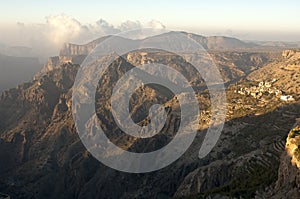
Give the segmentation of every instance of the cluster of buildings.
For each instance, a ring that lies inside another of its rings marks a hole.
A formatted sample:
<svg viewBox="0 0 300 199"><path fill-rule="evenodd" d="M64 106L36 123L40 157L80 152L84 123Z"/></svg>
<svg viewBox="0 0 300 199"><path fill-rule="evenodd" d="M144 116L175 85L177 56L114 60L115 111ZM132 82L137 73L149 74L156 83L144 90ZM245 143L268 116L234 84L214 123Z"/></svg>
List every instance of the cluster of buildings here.
<svg viewBox="0 0 300 199"><path fill-rule="evenodd" d="M294 101L295 99L290 95L283 95L282 91L274 87L272 87L272 83L273 83L278 80L277 79L273 79L271 82L265 81L267 82L261 81L263 82L259 82L258 86L254 86L247 88L248 87L244 88L242 87L238 89L240 90L235 90L235 93L238 93L242 95L249 95L257 99L261 98L265 92L266 93L273 94L280 98L283 101Z"/></svg>

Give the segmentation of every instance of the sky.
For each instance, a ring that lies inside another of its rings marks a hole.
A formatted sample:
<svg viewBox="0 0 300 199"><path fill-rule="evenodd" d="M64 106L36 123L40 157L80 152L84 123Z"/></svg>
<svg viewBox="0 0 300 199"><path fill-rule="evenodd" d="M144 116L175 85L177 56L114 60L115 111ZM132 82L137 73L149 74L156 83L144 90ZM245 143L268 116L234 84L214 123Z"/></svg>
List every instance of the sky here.
<svg viewBox="0 0 300 199"><path fill-rule="evenodd" d="M277 0L253 0L249 1L217 0L188 0L182 1L171 0L155 0L147 1L129 0L125 1L117 0L102 1L98 0L73 1L69 0L58 0L44 1L38 0L8 1L0 0L1 5L0 10L0 45L20 45L33 47L44 42L46 47L51 42L51 48L55 48L63 42L76 42L82 43L100 36L103 34L110 34L132 28L143 27L163 27L169 30L180 30L205 35L220 35L236 37L243 40L300 41L300 1L292 0L281 1Z"/></svg>

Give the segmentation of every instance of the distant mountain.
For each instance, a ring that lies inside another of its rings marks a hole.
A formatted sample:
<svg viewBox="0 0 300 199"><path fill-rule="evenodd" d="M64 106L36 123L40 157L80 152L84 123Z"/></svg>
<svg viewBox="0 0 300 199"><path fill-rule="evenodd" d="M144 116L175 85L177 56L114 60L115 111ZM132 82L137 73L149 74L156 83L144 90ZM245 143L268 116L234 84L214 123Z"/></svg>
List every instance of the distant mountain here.
<svg viewBox="0 0 300 199"><path fill-rule="evenodd" d="M84 45L80 45L68 43L65 43L61 49L59 53L59 56L71 56L82 55L86 55L90 53L97 45L106 39L110 37L111 36L106 36L92 41Z"/></svg>
<svg viewBox="0 0 300 199"><path fill-rule="evenodd" d="M281 48L289 49L296 48L300 48L300 42L292 42L276 41L251 41L251 42L261 46L264 47L274 48L278 48L283 49Z"/></svg>
<svg viewBox="0 0 300 199"><path fill-rule="evenodd" d="M39 62L38 58L28 57L17 57L0 54L0 94L3 90L7 89L12 88L23 82L31 80L36 72L37 72L41 69L41 65Z"/></svg>
<svg viewBox="0 0 300 199"><path fill-rule="evenodd" d="M98 162L84 147L77 133L72 114L72 100L73 84L80 64L85 57L104 37L84 45L66 44L59 56L51 57L40 73L33 80L2 93L0 100L0 190L14 198L58 198L62 197L69 198L214 198L270 198L265 196L267 188L272 191L277 182L281 192L286 183L299 193L298 184L290 181L293 177L285 180L284 175L291 168L279 157L284 151L287 132L300 115L300 96L295 96L296 102L284 102L274 94L266 93L260 98L238 94L237 88L253 87L261 81L270 81L274 78L279 78L273 85L292 95L296 94L298 83L293 84L297 76L300 63L297 51L285 51L280 55L273 51L255 51L251 44L231 38L221 37L210 38L189 34L209 50L211 56L220 70L227 87L226 93L227 107L226 121L220 139L209 155L202 159L198 159L198 152L211 118L210 98L201 77L193 67L180 57L170 53L161 54L154 51L135 51L118 58L105 70L96 90L95 107L99 122L109 140L121 148L135 152L149 152L165 146L174 136L180 123L180 108L176 97L162 87L155 85L144 85L138 88L130 100L130 110L132 119L142 126L150 122L147 113L152 104L162 104L169 115L161 133L150 138L140 139L126 134L119 129L112 115L110 98L117 81L129 70L144 63L157 63L168 64L186 77L195 90L200 107L200 117L198 133L193 143L183 156L167 167L158 171L142 174L133 174L116 171ZM86 77L89 82L100 59L95 63L91 63L89 73ZM131 42L118 37L114 42ZM154 38L149 38L144 41L149 42ZM218 51L212 47L218 45ZM84 103L77 106L85 107ZM277 198L275 193L271 197Z"/></svg>
<svg viewBox="0 0 300 199"><path fill-rule="evenodd" d="M258 190L262 190L276 182L278 168L280 164L279 156L284 151L284 139L286 135L286 129L290 128L300 109L299 105L285 104L272 95L264 106L256 106L262 102L252 97L242 97L234 91L236 84L232 84L227 90L228 112L224 130L217 145L207 157L200 160L197 155L210 116L208 95L205 90L197 95L201 106L201 127L195 141L187 152L177 161L166 168L153 173L141 174L131 174L119 172L107 167L95 160L82 144L76 132L71 109L72 86L79 66L71 63L61 63L34 80L3 93L0 100L0 159L5 160L5 164L0 167L0 190L16 198L59 198L63 193L65 198L154 198L191 197L195 195L200 197L220 196L253 198ZM110 140L122 148L132 151L151 151L167 144L173 137L179 124L178 117L179 110L174 96L170 96L159 87L144 86L138 89L131 101L132 119L139 119L141 125L148 121L144 111L154 103L162 103L171 115L167 120L163 133L149 139L137 139L121 132L113 120L110 107L110 95L117 80L127 71L139 64L160 61L171 65L190 80L194 87L198 89L201 83L200 78L190 66L182 63L182 59L171 54L167 54L163 56L148 52L133 52L122 58L115 60L105 72L99 83L96 95L96 109L101 126L105 131ZM249 54L241 52L229 51L213 55L213 59L218 60L218 65L233 73L234 69L241 71L242 75L247 75L248 65L256 63L258 68L264 68L266 63L279 61L264 58L265 54ZM250 83L242 79L238 84L242 86ZM258 112L263 112L262 116L254 116Z"/></svg>
<svg viewBox="0 0 300 199"><path fill-rule="evenodd" d="M247 49L257 47L260 45L249 42L245 42L235 38L220 36L214 36L206 37L199 35L190 33L182 32L180 32L190 38L194 39L197 42L201 45L202 45L204 49L211 50L230 50ZM60 56L69 56L82 55L86 55L93 49L101 42L111 36L106 36L93 41L88 43L88 44L83 45L71 44L64 44L64 45L60 51ZM161 35L158 35L153 37L157 42L158 38L165 38L169 35L174 33L176 34L179 32L169 32ZM143 40L151 41L151 36L149 39L149 37ZM135 41L128 39L128 41L133 42Z"/></svg>
<svg viewBox="0 0 300 199"><path fill-rule="evenodd" d="M259 47L259 45L249 42L242 41L238 39L232 37L218 36L211 36L205 37L200 35L188 33L183 33L185 34L189 37L200 43L205 49L210 50L232 50L237 49L235 50L243 49L247 49L257 47Z"/></svg>
<svg viewBox="0 0 300 199"><path fill-rule="evenodd" d="M267 51L262 51L256 52L256 49L261 46L249 42L245 42L234 38L219 36L206 37L192 33L180 32L183 34L197 42L205 49L209 51L210 54L218 66L226 82L235 78L243 76L248 73L279 56L280 51L271 52ZM62 64L66 63L81 64L85 58L98 44L111 36L105 36L83 45L71 44L69 43L64 45L60 51L59 56L50 57L42 70L35 76L37 77L60 66ZM172 34L178 34L178 32L170 32L140 40L140 42L146 43L157 42L163 40L172 36ZM138 43L136 42L138 41L116 36L114 39L116 46L120 43L129 45ZM185 50L187 44L179 40L176 44L177 50Z"/></svg>

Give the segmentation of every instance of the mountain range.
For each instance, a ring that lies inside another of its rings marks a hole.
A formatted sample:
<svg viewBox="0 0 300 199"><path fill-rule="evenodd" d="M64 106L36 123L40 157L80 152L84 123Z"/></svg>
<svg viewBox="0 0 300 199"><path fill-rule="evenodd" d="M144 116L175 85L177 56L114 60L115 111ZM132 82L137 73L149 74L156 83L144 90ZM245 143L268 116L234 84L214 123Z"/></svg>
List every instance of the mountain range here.
<svg viewBox="0 0 300 199"><path fill-rule="evenodd" d="M294 124L300 116L300 98L299 94L300 54L296 49L286 50L265 48L258 44L244 42L233 38L221 37L205 37L188 33L183 33L200 43L208 52L220 71L226 87L227 114L222 134L213 150L203 159L198 159L198 152L210 122L211 111L209 93L202 80L190 64L184 63L180 57L171 53L157 53L147 50L130 52L121 56L110 65L99 82L96 93L96 111L101 126L110 140L121 148L135 152L147 152L159 149L169 143L177 132L180 121L180 108L175 97L162 87L155 85L146 85L137 89L130 101L132 119L142 126L148 124L149 119L146 113L153 104L161 103L169 115L161 133L151 138L143 139L127 135L118 128L111 112L110 99L114 85L129 70L144 63L160 63L170 65L190 80L190 84L197 91L196 95L200 105L200 117L198 133L190 148L176 161L167 167L151 173L137 174L120 172L110 168L97 161L84 147L77 133L72 114L72 88L78 69L85 58L105 37L91 42L85 45L65 44L58 56L51 57L41 70L35 74L34 79L2 93L0 101L0 191L14 198L285 198L300 198L299 168L291 162L291 155L285 151L291 140L286 141L300 124ZM274 91L279 90L282 95L291 95L294 101L284 101ZM146 42L154 38L146 38ZM248 95L244 90L250 90Z"/></svg>

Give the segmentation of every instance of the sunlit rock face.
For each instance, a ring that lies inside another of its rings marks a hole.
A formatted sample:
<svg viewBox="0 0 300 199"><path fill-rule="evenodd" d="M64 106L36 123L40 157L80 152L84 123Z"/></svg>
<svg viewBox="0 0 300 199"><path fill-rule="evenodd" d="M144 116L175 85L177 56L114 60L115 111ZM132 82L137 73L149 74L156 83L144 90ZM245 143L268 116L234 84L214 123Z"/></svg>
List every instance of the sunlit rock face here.
<svg viewBox="0 0 300 199"><path fill-rule="evenodd" d="M298 167L299 170L300 168L300 126L297 126L291 130L288 136L286 144L286 149L287 153L292 159L291 161L293 165Z"/></svg>
<svg viewBox="0 0 300 199"><path fill-rule="evenodd" d="M165 146L173 137L180 122L178 118L180 111L176 98L164 88L153 85L143 85L138 88L130 100L133 121L141 125L148 124L147 113L152 104L162 103L168 113L172 113L164 127L166 133L147 140L130 137L118 129L114 122L111 111L110 95L114 86L124 73L137 65L159 62L173 67L188 78L198 92L197 96L201 109L201 128L194 142L185 154L167 168L155 172L143 174L130 174L116 171L101 164L84 148L77 134L72 116L72 87L79 67L74 60L78 56L86 57L84 47L73 47L69 44L59 56L50 59L43 74L34 80L3 93L0 100L0 177L0 190L14 198L61 198L62 194L66 198L165 198L199 196L215 198L253 198L258 190L263 190L271 184L277 187L270 197L285 198L285 191L290 192L287 198L299 198L297 194L299 182L299 169L291 164L291 158L285 153L280 160L280 156L284 151L287 132L294 123L294 119L299 117L300 105L297 101L292 103L284 103L273 94L268 95L266 101L234 93L237 86L246 87L252 83L242 78L238 81L231 84L230 80L246 76L260 68L267 68L270 73L270 79L263 78L265 82L273 79L274 69L270 65L279 66L282 60L281 53L279 62L275 60L272 53L256 52L232 51L211 52L212 57L221 71L222 76L228 83L227 95L228 115L223 132L217 144L208 156L202 159L198 158L201 141L206 132L211 114L209 97L206 91L201 92L201 80L190 66L171 54L157 55L150 51L130 52L110 65L101 78L97 87L95 107L100 124L109 139L121 148L135 152L148 152ZM289 74L289 70L282 70L281 74ZM282 78L282 82L292 79ZM253 79L255 86L259 83Z"/></svg>
<svg viewBox="0 0 300 199"><path fill-rule="evenodd" d="M268 189L265 193L261 195L257 195L257 197L262 196L266 198L300 198L300 177L299 152L300 136L299 132L300 128L299 122L297 122L289 133L286 141L285 150L280 157L280 165L278 171L278 178L275 184Z"/></svg>

